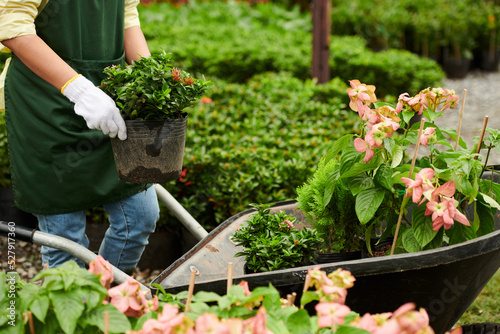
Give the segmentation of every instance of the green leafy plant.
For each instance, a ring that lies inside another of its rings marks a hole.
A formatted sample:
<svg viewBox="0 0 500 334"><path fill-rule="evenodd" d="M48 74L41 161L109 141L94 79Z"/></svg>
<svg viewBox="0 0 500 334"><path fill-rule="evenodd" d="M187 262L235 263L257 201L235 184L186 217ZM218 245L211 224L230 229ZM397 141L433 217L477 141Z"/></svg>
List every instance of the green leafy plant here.
<svg viewBox="0 0 500 334"><path fill-rule="evenodd" d="M264 204L256 205L252 205L258 211L244 225L234 233L231 239L238 246L243 246L243 251L237 253L235 256L244 256L246 261L247 268L254 272L263 272L294 267L300 264L305 265L310 264L311 260L315 259L315 254L322 241L317 231L306 227L298 229L294 226L296 218L281 211L275 214L271 213L270 205Z"/></svg>
<svg viewBox="0 0 500 334"><path fill-rule="evenodd" d="M113 332L125 332L131 329L131 325L126 316L112 305L103 303L107 295L107 289L102 286L97 276L80 267L73 261L69 261L57 268L52 268L41 272L34 277L32 281L36 282L43 279L41 284L23 282L15 272L0 272L1 302L0 328L3 333L21 333L30 331L30 323L28 312L32 314L33 327L37 328L36 333L76 333L104 331L104 311L109 313L109 325L113 328ZM9 311L8 306L13 306L14 312Z"/></svg>
<svg viewBox="0 0 500 334"><path fill-rule="evenodd" d="M40 284L33 281L29 283L20 280L17 274L0 272L0 329L2 333L114 333L145 334L160 333L245 333L268 334L277 333L288 334L311 333L323 334L344 333L358 334L394 332L412 334L433 334L427 313L424 309L417 310L414 304L406 303L393 312L381 314L365 314L361 316L345 304L348 289L354 285L355 278L347 271L340 268L328 274L316 268L309 270L305 278L304 291L299 302L292 294L282 299L279 291L270 284L266 287L258 287L251 291L246 280L230 287L227 294L222 296L208 291L200 291L191 297L187 290L174 295L166 293L160 285L155 285L159 292L152 298L147 300L138 290L138 283L131 278L112 288L102 286L110 282L112 272L106 267L107 263L102 258L91 262L89 271L78 267L74 261L67 262L59 268L46 270L35 278L45 280ZM308 312L304 307L312 303L317 304Z"/></svg>
<svg viewBox="0 0 500 334"><path fill-rule="evenodd" d="M304 185L297 188L297 207L305 213L307 218L312 224L314 228L324 236L325 244L322 250L328 253L349 252L360 250L362 240L364 236L367 226L360 223L354 211L355 199L342 180L334 180L334 190L331 198L327 198L323 195L332 185L331 174L336 170L338 162L334 160L327 161L323 158L319 163L313 177L308 180Z"/></svg>
<svg viewBox="0 0 500 334"><path fill-rule="evenodd" d="M440 247L444 244L456 244L492 232L494 228L493 214L500 208L500 185L491 180L482 179L483 172L494 169L487 166L487 158L491 150L499 147L500 131L487 128L485 139L470 150L454 129L436 126L435 120L457 106L459 97L454 91L441 88L428 88L413 96L401 94L395 107L387 103L377 103L374 86L363 84L353 79L347 92L351 100L350 107L358 113L363 123L360 133L347 134L333 143L307 187L298 190L300 207L315 219L334 218L322 214L321 209L331 208L343 192L348 191L353 196L354 206L345 206L344 216L355 216L350 223L365 231L365 239L368 247L373 236L384 238L394 236L395 242L391 252L413 252ZM427 146L426 154L413 160L406 154L410 147L418 146ZM422 122L410 126L410 120L417 114L423 114ZM464 212L469 204L473 209L474 215L468 219ZM487 150L485 162L479 152L478 145ZM360 234L347 234L353 243L359 239ZM303 203L310 198L315 200L314 204ZM407 205L411 198L413 205ZM331 242L340 242L336 238Z"/></svg>
<svg viewBox="0 0 500 334"><path fill-rule="evenodd" d="M107 67L103 72L109 76L102 80L100 88L114 99L125 119L140 120L182 118L186 115L186 109L204 94L211 82L194 78L186 72L173 67L171 63L171 55L163 52L149 57L143 57L127 66L115 66Z"/></svg>

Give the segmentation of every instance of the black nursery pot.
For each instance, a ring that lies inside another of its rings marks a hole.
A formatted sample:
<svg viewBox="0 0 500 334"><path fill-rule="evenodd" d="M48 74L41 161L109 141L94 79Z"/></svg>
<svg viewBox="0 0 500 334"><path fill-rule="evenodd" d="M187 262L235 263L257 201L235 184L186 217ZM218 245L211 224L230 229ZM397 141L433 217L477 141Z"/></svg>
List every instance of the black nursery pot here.
<svg viewBox="0 0 500 334"><path fill-rule="evenodd" d="M117 138L112 138L111 141L115 161L119 177L123 181L142 184L145 183L162 183L171 181L177 179L181 176L186 134L187 122L187 117L182 119L149 120L145 121L129 120L125 121L127 128L127 139L122 141Z"/></svg>

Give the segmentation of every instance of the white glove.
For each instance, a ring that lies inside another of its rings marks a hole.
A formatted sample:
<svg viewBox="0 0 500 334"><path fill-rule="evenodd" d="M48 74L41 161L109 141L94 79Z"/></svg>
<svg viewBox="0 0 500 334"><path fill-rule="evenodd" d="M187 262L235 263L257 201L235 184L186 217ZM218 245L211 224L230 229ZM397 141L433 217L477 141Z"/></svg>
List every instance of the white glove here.
<svg viewBox="0 0 500 334"><path fill-rule="evenodd" d="M81 116L85 119L87 126L91 129L101 130L105 134L114 139L117 135L120 140L124 140L127 138L126 125L114 101L109 96L96 86L89 80L83 76L79 76L68 84L62 91L62 92L69 100L75 104L74 110L76 114Z"/></svg>

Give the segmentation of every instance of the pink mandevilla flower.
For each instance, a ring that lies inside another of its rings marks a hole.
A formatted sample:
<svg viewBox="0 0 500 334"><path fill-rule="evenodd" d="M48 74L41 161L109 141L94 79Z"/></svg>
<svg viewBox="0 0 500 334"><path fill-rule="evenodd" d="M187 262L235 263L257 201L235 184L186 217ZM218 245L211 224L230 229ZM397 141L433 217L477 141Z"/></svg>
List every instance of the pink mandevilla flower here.
<svg viewBox="0 0 500 334"><path fill-rule="evenodd" d="M209 313L204 313L197 318L195 322L195 334L230 334L230 328L224 324L220 321L216 315Z"/></svg>
<svg viewBox="0 0 500 334"><path fill-rule="evenodd" d="M341 325L345 323L345 318L350 312L350 308L344 305L337 303L326 303L318 303L315 307L318 314L318 326L321 328L327 328L331 327L335 329L337 325Z"/></svg>
<svg viewBox="0 0 500 334"><path fill-rule="evenodd" d="M108 290L108 293L111 299L110 303L127 316L137 316L143 307L140 301L140 296L139 298L138 292L140 288L139 283L130 277L123 283L119 285Z"/></svg>
<svg viewBox="0 0 500 334"><path fill-rule="evenodd" d="M364 157L363 162L368 162L373 158L374 154L374 152L371 147L369 143L364 140L360 138L356 138L355 140L354 138L354 146L357 152L366 152Z"/></svg>
<svg viewBox="0 0 500 334"><path fill-rule="evenodd" d="M427 146L429 141L431 138L435 138L435 128L429 127L425 129L420 139L420 144L424 146Z"/></svg>
<svg viewBox="0 0 500 334"><path fill-rule="evenodd" d="M272 334L272 333L266 326L266 311L264 307L260 307L256 315L254 317L244 320L243 323L244 333L261 334Z"/></svg>
<svg viewBox="0 0 500 334"><path fill-rule="evenodd" d="M418 173L417 173L414 180L404 177L401 178L401 181L405 183L407 187L406 196L411 196L414 203L418 203L424 193L430 190L434 190L434 187L432 183L432 179L435 173L433 169L429 168L424 168Z"/></svg>
<svg viewBox="0 0 500 334"><path fill-rule="evenodd" d="M110 284L113 280L112 268L109 261L105 260L101 255L97 255L96 259L90 262L88 271L97 275L101 283L105 288L109 289Z"/></svg>

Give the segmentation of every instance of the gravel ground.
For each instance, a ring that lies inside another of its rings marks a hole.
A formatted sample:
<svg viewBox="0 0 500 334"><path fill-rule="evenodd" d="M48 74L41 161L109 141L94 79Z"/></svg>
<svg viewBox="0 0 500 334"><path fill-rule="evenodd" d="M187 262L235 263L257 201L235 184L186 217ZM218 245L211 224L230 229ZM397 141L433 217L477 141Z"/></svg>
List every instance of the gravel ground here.
<svg viewBox="0 0 500 334"><path fill-rule="evenodd" d="M480 135L485 116L488 116L487 128L500 129L500 118L495 118L496 114L500 114L500 105L496 106L496 102L500 100L500 72L489 72L473 71L467 75L465 79L444 79L443 88L452 89L459 95L462 101L464 94L464 89L466 89L464 109L460 134L466 142L469 148L472 148L472 138ZM445 115L435 122L440 126L444 126L458 128L461 105L460 101L460 106L452 111L447 111ZM488 164L500 164L500 154L495 150L489 157Z"/></svg>
<svg viewBox="0 0 500 334"><path fill-rule="evenodd" d="M472 71L463 79L444 79L443 88L454 89L462 100L465 88L467 90L464 109L464 115L462 121L461 135L471 148L472 137L478 136L483 125L484 117L489 116L488 123L488 127L500 129L500 118L496 118L495 114L500 112L500 106L496 106L496 100L500 101L500 72L488 72ZM30 244L25 242L17 241L14 246L15 258L15 269L23 279L29 280L42 269L40 250L39 246ZM446 116L441 118L437 122L439 126L457 127L459 122L460 108L447 112ZM141 270L137 269L133 276L143 283L147 284L159 274L160 270L150 271L149 269ZM5 271L9 271L8 262L8 243L6 238L0 238L0 253L1 269ZM500 153L494 152L490 158L489 164L500 164Z"/></svg>

